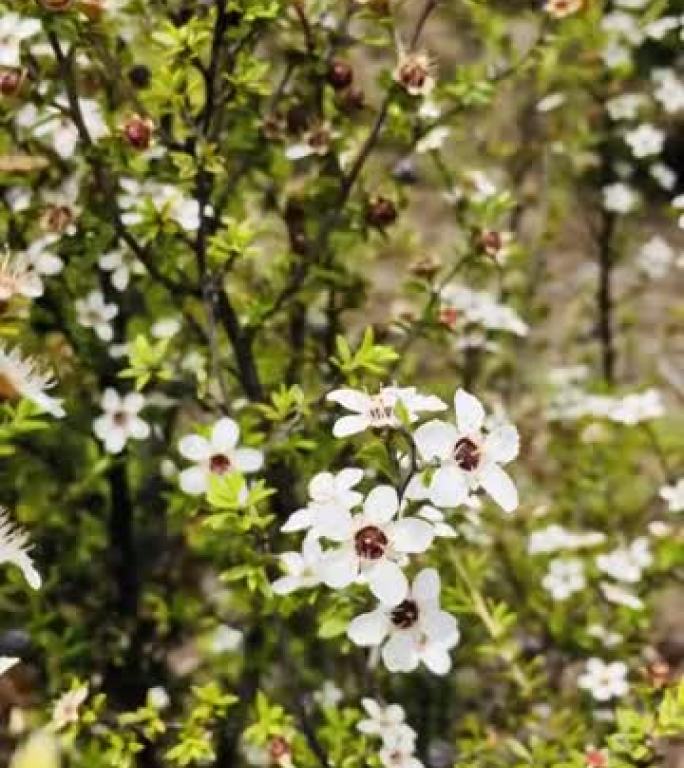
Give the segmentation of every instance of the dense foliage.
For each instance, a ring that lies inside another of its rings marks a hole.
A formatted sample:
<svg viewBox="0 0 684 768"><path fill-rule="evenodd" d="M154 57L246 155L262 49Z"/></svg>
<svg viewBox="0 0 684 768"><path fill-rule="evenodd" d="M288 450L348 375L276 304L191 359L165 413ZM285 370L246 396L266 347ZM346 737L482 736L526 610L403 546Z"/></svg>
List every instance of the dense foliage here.
<svg viewBox="0 0 684 768"><path fill-rule="evenodd" d="M684 83L680 74L684 6L673 0L0 0L0 232L7 251L0 261L0 548L4 580L0 590L0 760L13 768L237 766L440 768L676 766L684 724L683 661L684 377L681 372L682 194Z"/></svg>

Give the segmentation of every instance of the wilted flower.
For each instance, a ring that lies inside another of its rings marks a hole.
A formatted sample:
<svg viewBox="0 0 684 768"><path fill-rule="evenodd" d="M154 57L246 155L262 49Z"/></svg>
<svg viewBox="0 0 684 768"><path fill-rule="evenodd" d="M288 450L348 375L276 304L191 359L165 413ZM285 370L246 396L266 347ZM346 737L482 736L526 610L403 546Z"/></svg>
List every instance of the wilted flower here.
<svg viewBox="0 0 684 768"><path fill-rule="evenodd" d="M406 52L400 50L397 64L393 73L394 80L412 96L428 96L434 88L436 83L434 75L434 64L425 52Z"/></svg>

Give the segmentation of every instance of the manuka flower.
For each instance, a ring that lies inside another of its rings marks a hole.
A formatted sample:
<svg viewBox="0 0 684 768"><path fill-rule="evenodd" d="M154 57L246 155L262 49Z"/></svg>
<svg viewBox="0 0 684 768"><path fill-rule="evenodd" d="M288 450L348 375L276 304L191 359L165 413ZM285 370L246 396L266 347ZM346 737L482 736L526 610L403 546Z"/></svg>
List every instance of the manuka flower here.
<svg viewBox="0 0 684 768"><path fill-rule="evenodd" d="M422 661L434 674L446 674L451 668L450 650L458 643L460 635L456 618L441 610L439 601L440 581L437 571L429 568L421 570L414 580L411 589L401 601L393 606L381 605L373 611L356 617L349 625L348 634L351 640L358 645L372 647L382 646L381 655L387 669L392 672L412 672Z"/></svg>
<svg viewBox="0 0 684 768"><path fill-rule="evenodd" d="M39 589L42 582L40 575L37 571L29 554L29 540L28 533L11 521L8 512L0 507L0 563L10 563L20 568L28 584L34 589Z"/></svg>
<svg viewBox="0 0 684 768"><path fill-rule="evenodd" d="M7 253L0 260L0 304L5 305L17 296L30 299L41 297L44 289L42 280L25 253L14 255Z"/></svg>
<svg viewBox="0 0 684 768"><path fill-rule="evenodd" d="M488 433L484 433L485 412L479 400L460 388L454 398L456 418L456 426L436 419L416 429L414 437L420 455L427 462L437 461L439 465L432 476L429 485L429 498L434 505L450 507L460 505L467 497L469 492L481 487L506 511L513 511L518 505L518 492L511 479L500 466L516 458L519 448L518 430L512 425L504 424L496 427Z"/></svg>
<svg viewBox="0 0 684 768"><path fill-rule="evenodd" d="M565 600L573 594L584 589L586 583L584 573L584 567L582 561L576 558L557 559L550 562L548 572L542 580L542 584L555 600L560 601Z"/></svg>
<svg viewBox="0 0 684 768"><path fill-rule="evenodd" d="M432 525L423 519L407 517L395 519L399 508L399 499L395 489L387 485L381 485L372 490L366 497L361 514L353 515L348 511L338 511L332 515L325 536L341 544L338 548L325 552L320 561L318 570L321 580L330 587L340 589L350 585L361 577L367 582L374 595L382 602L393 606L405 598L408 588L408 582L401 568L407 561L407 555L426 551L432 542L434 534Z"/></svg>
<svg viewBox="0 0 684 768"><path fill-rule="evenodd" d="M116 454L122 451L129 439L142 440L147 438L150 433L150 426L138 416L145 404L144 397L139 393L130 393L122 397L113 389L109 388L104 391L101 402L104 413L94 421L93 428L95 434L104 444L105 450L110 453Z"/></svg>
<svg viewBox="0 0 684 768"><path fill-rule="evenodd" d="M114 338L114 332L110 322L118 315L118 309L115 303L107 303L101 290L92 290L86 297L75 301L75 308L79 324L86 328L92 328L100 340L108 342Z"/></svg>
<svg viewBox="0 0 684 768"><path fill-rule="evenodd" d="M179 451L183 457L195 463L195 465L182 471L179 477L180 484L183 491L192 495L199 495L205 493L209 486L209 479L213 476L219 477L232 472L249 473L258 471L263 463L263 452L253 448L237 447L240 433L239 427L235 421L229 418L221 418L214 426L209 439L197 434L191 434L182 438L179 443Z"/></svg>
<svg viewBox="0 0 684 768"><path fill-rule="evenodd" d="M363 431L370 428L399 428L402 424L395 410L400 403L404 407L411 421L416 421L420 412L438 412L446 409L446 405L437 397L421 395L414 388L384 387L375 395L352 389L340 389L329 392L327 400L340 404L353 413L337 420L333 428L333 436L338 437L346 437Z"/></svg>
<svg viewBox="0 0 684 768"><path fill-rule="evenodd" d="M285 570L285 574L272 583L271 587L275 593L281 595L288 594L298 589L314 587L321 582L317 571L322 552L318 538L308 537L303 541L302 552L284 552L279 555L281 563Z"/></svg>
<svg viewBox="0 0 684 768"><path fill-rule="evenodd" d="M24 398L32 402L43 411L59 418L65 415L61 401L46 394L46 391L55 385L50 369L42 368L34 358L22 356L18 348L8 349L0 342L0 399L13 400Z"/></svg>
<svg viewBox="0 0 684 768"><path fill-rule="evenodd" d="M578 679L578 686L588 691L596 701L606 702L613 698L619 698L625 695L629 689L629 685L626 679L627 667L624 662L618 661L607 663L598 658L590 658L587 662L585 671Z"/></svg>

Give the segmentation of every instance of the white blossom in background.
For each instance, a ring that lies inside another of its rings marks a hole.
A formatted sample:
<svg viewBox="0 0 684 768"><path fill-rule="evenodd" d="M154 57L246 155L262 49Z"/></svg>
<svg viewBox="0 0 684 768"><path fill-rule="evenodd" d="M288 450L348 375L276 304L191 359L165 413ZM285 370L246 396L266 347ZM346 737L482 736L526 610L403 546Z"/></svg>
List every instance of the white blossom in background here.
<svg viewBox="0 0 684 768"><path fill-rule="evenodd" d="M429 487L430 501L438 507L451 507L460 505L470 493L482 487L503 510L510 512L518 506L518 492L512 481L502 467L517 457L519 449L519 438L517 430L512 424L505 424L487 433L483 430L485 419L485 411L479 399L459 388L454 397L456 425L438 420L430 421L417 429L414 438L421 458L428 463L435 462L439 465L433 474Z"/></svg>
<svg viewBox="0 0 684 768"><path fill-rule="evenodd" d="M536 111L540 113L547 113L555 110L564 104L567 100L565 95L561 93L552 93L542 98L536 105Z"/></svg>
<svg viewBox="0 0 684 768"><path fill-rule="evenodd" d="M0 676L4 674L21 662L21 658L17 657L0 656Z"/></svg>
<svg viewBox="0 0 684 768"><path fill-rule="evenodd" d="M8 302L16 297L32 299L42 296L44 291L44 286L40 276L33 267L26 254L11 254L7 251L0 259L0 302Z"/></svg>
<svg viewBox="0 0 684 768"><path fill-rule="evenodd" d="M659 495L663 500L667 502L669 511L674 513L684 511L684 478L681 478L672 485L666 485L662 487L659 492Z"/></svg>
<svg viewBox="0 0 684 768"><path fill-rule="evenodd" d="M679 78L674 70L670 69L658 69L651 73L652 79L655 84L653 95L667 114L675 114L684 109L684 82Z"/></svg>
<svg viewBox="0 0 684 768"><path fill-rule="evenodd" d="M440 510L430 505L425 505L416 512L417 516L427 521L432 525L435 538L454 538L458 536L456 529L450 524L446 522L444 513Z"/></svg>
<svg viewBox="0 0 684 768"><path fill-rule="evenodd" d="M307 506L292 513L281 529L284 532L294 532L308 529L316 536L324 535L331 523L338 519L336 515L340 512L345 513L359 505L363 499L363 495L354 489L363 478L363 470L351 468L346 468L335 474L328 472L319 473L313 477L309 483L308 490L310 499Z"/></svg>
<svg viewBox="0 0 684 768"><path fill-rule="evenodd" d="M21 66L21 46L22 42L38 34L41 30L41 24L39 20L34 18L26 18L12 12L4 12L0 17L0 67L17 68Z"/></svg>
<svg viewBox="0 0 684 768"><path fill-rule="evenodd" d="M587 660L585 672L578 679L578 686L589 692L597 702L606 702L614 698L619 698L625 695L629 690L629 685L626 679L628 669L624 662L618 661L607 663L599 658L594 657Z"/></svg>
<svg viewBox="0 0 684 768"><path fill-rule="evenodd" d="M460 635L456 618L440 609L440 579L436 570L429 568L420 571L414 580L411 589L402 601L391 607L381 604L374 611L360 615L353 619L348 628L348 637L356 644L363 647L375 647L382 646L381 655L386 668L392 672L412 672L422 661L434 674L445 675L451 668L450 650L457 645Z"/></svg>
<svg viewBox="0 0 684 768"><path fill-rule="evenodd" d="M441 149L450 134L450 129L445 126L437 126L431 130L416 143L415 150L417 154L424 154Z"/></svg>
<svg viewBox="0 0 684 768"><path fill-rule="evenodd" d="M80 713L80 708L88 696L89 690L87 685L84 685L63 694L56 702L53 711L50 727L55 730L60 730L69 725L78 722Z"/></svg>
<svg viewBox="0 0 684 768"><path fill-rule="evenodd" d="M455 310L455 319L463 318L464 323L473 323L490 330L504 331L523 337L528 334L529 328L514 310L507 306L499 303L491 294L484 291L476 291L462 285L449 285L442 290L440 298L442 312Z"/></svg>
<svg viewBox="0 0 684 768"><path fill-rule="evenodd" d="M107 452L114 454L120 453L130 439L143 440L150 435L150 426L140 418L139 413L145 406L145 401L142 394L135 392L122 396L113 389L109 388L104 391L101 402L103 414L96 419L93 424L94 433L98 439L102 441Z"/></svg>
<svg viewBox="0 0 684 768"><path fill-rule="evenodd" d="M604 581L599 584L604 597L608 602L628 608L632 610L642 610L644 606L643 601L636 595L624 588L613 583Z"/></svg>
<svg viewBox="0 0 684 768"><path fill-rule="evenodd" d="M356 434L370 428L398 428L403 425L395 410L400 402L408 414L410 421L416 421L421 412L438 412L446 409L446 405L437 397L419 394L414 387L404 388L390 386L381 388L377 394L370 395L362 391L350 389L340 389L330 392L326 399L341 405L353 413L337 420L333 428L333 436L340 438Z"/></svg>
<svg viewBox="0 0 684 768"><path fill-rule="evenodd" d="M162 184L152 181L139 182L130 178L124 178L119 181L124 192L116 198L120 207L123 211L122 222L129 226L135 226L144 220L142 209L146 203L154 208L158 214L173 221L186 231L196 231L200 224L200 215L199 204L194 198L186 196L179 188L169 184Z"/></svg>
<svg viewBox="0 0 684 768"><path fill-rule="evenodd" d="M675 261L675 252L668 242L661 237L656 235L651 238L645 243L641 247L637 255L637 263L640 269L650 278L654 280L663 278L668 274Z"/></svg>
<svg viewBox="0 0 684 768"><path fill-rule="evenodd" d="M332 680L328 679L323 682L321 687L313 695L314 700L324 709L337 707L344 699L344 693Z"/></svg>
<svg viewBox="0 0 684 768"><path fill-rule="evenodd" d="M326 528L325 536L339 544L337 548L325 552L319 563L318 573L322 581L331 588L341 589L362 578L379 601L389 605L395 605L404 599L408 590L408 582L401 568L408 562L408 555L422 553L428 549L434 537L432 525L425 520L415 517L396 518L399 508L399 499L395 489L388 485L381 485L373 489L365 499L362 512L354 515L345 510L336 510Z"/></svg>
<svg viewBox="0 0 684 768"><path fill-rule="evenodd" d="M405 712L403 707L398 704L391 704L383 705L370 698L362 698L362 704L367 716L358 722L357 727L360 732L369 735L374 735L384 739L385 735L402 728L405 724Z"/></svg>
<svg viewBox="0 0 684 768"><path fill-rule="evenodd" d="M41 113L31 104L27 105L16 114L16 122L18 127L28 130L34 137L47 141L61 158L68 159L73 156L80 137L74 121L68 116L69 104L65 96L60 96L55 99L55 107L48 106ZM96 142L108 134L109 130L103 116L99 102L93 99L81 98L78 102L84 124L92 141Z"/></svg>
<svg viewBox="0 0 684 768"><path fill-rule="evenodd" d="M99 267L104 271L109 273L112 286L119 291L125 291L130 282L131 275L139 275L145 272L143 265L131 254L122 249L118 249L104 254L99 258L98 263Z"/></svg>
<svg viewBox="0 0 684 768"><path fill-rule="evenodd" d="M318 571L322 555L321 545L318 539L313 537L308 537L304 539L301 553L293 551L280 553L279 559L285 574L272 583L271 587L276 594L284 595L303 588L311 588L318 585L321 581Z"/></svg>
<svg viewBox="0 0 684 768"><path fill-rule="evenodd" d="M619 11L614 11L609 13L604 14L601 23L601 28L611 36L612 40L608 43L620 41L631 46L638 46L644 41L644 33L637 20L633 15Z"/></svg>
<svg viewBox="0 0 684 768"><path fill-rule="evenodd" d="M634 157L641 158L661 154L666 134L661 130L650 124L645 123L630 131L624 133L624 139L630 148Z"/></svg>
<svg viewBox="0 0 684 768"><path fill-rule="evenodd" d="M102 342L111 342L114 336L114 332L111 322L118 314L118 308L116 304L106 302L104 295L101 290L93 290L82 299L78 299L74 303L79 324L86 328L91 328Z"/></svg>
<svg viewBox="0 0 684 768"><path fill-rule="evenodd" d="M178 317L172 316L159 318L150 328L150 333L153 338L160 339L169 339L174 337L182 329L182 322Z"/></svg>
<svg viewBox="0 0 684 768"><path fill-rule="evenodd" d="M604 647L611 648L618 646L623 642L624 638L622 634L610 631L605 627L599 624L591 624L587 629L587 635L600 640Z"/></svg>
<svg viewBox="0 0 684 768"><path fill-rule="evenodd" d="M17 213L30 209L33 194L32 190L28 188L19 186L13 186L6 189L4 194L4 198L12 212Z"/></svg>
<svg viewBox="0 0 684 768"><path fill-rule="evenodd" d="M581 560L574 558L567 559L557 559L550 562L548 571L542 580L542 585L556 601L563 601L575 593L584 590L586 583L584 572L584 566Z"/></svg>
<svg viewBox="0 0 684 768"><path fill-rule="evenodd" d="M633 188L622 182L617 182L603 187L603 206L607 211L622 214L628 213L635 209L639 203L639 197Z"/></svg>
<svg viewBox="0 0 684 768"><path fill-rule="evenodd" d="M662 189L669 191L673 190L677 183L677 175L675 171L663 163L659 162L652 164L649 168L649 173Z"/></svg>
<svg viewBox="0 0 684 768"><path fill-rule="evenodd" d="M211 476L219 477L233 472L250 473L258 471L263 464L263 453L255 448L238 447L240 432L238 424L232 419L225 417L216 422L209 438L196 434L185 435L179 442L179 453L195 465L180 472L179 479L181 489L186 493L193 495L200 495L207 492Z"/></svg>
<svg viewBox="0 0 684 768"><path fill-rule="evenodd" d="M23 356L20 350L16 347L11 349L0 343L0 399L8 399L25 398L33 403L42 411L59 418L65 415L61 400L48 395L47 391L56 385L51 370L41 365L35 358Z"/></svg>
<svg viewBox="0 0 684 768"><path fill-rule="evenodd" d="M677 30L680 26L680 22L678 18L673 16L665 16L654 20L645 25L644 30L647 37L654 40L662 40L671 32Z"/></svg>
<svg viewBox="0 0 684 768"><path fill-rule="evenodd" d="M626 425L635 425L650 420L661 418L666 413L660 392L655 389L649 389L639 393L627 395L620 399L610 413L610 418L614 421Z"/></svg>
<svg viewBox="0 0 684 768"><path fill-rule="evenodd" d="M384 768L424 768L423 764L419 759L415 757L416 739L415 732L406 728L401 730L397 730L385 738L382 747L379 752L379 758Z"/></svg>
<svg viewBox="0 0 684 768"><path fill-rule="evenodd" d="M210 639L210 649L212 653L217 654L231 653L239 650L243 642L243 633L239 630L227 624L220 624L213 632Z"/></svg>
<svg viewBox="0 0 684 768"><path fill-rule="evenodd" d="M34 589L39 589L42 583L41 577L37 570L29 553L30 547L28 533L10 519L9 514L4 508L0 507L0 563L7 563L17 566L21 571L28 584Z"/></svg>
<svg viewBox="0 0 684 768"><path fill-rule="evenodd" d="M603 572L609 575L616 580L632 584L637 583L641 580L643 570L652 564L652 556L648 539L641 537L636 539L629 545L625 547L620 547L608 553L597 555L596 560L597 567Z"/></svg>
<svg viewBox="0 0 684 768"><path fill-rule="evenodd" d="M170 697L166 689L162 686L153 686L147 690L146 697L146 704L151 707L159 711L166 709L170 705L171 701Z"/></svg>
<svg viewBox="0 0 684 768"><path fill-rule="evenodd" d="M47 234L33 241L23 254L31 268L37 275L48 277L56 275L60 273L64 267L64 263L60 257L51 253L51 247L59 240L59 236L54 234Z"/></svg>
<svg viewBox="0 0 684 768"><path fill-rule="evenodd" d="M615 121L636 119L640 111L648 102L647 97L642 94L632 93L626 93L612 98L606 102L606 109L611 119Z"/></svg>

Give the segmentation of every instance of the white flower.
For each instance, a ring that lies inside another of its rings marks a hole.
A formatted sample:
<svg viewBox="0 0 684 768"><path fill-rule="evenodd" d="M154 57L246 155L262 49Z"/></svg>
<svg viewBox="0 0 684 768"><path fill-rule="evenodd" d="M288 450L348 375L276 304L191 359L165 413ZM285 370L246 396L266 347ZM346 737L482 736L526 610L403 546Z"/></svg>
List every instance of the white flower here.
<svg viewBox="0 0 684 768"><path fill-rule="evenodd" d="M25 254L12 255L7 251L0 261L0 302L5 303L18 296L31 299L39 297L43 295L44 288L42 280Z"/></svg>
<svg viewBox="0 0 684 768"><path fill-rule="evenodd" d="M608 68L613 69L628 66L632 59L632 53L630 48L613 38L608 41L601 51L601 57L604 63Z"/></svg>
<svg viewBox="0 0 684 768"><path fill-rule="evenodd" d="M614 4L619 7L630 10L638 10L643 8L651 2L651 0L614 0Z"/></svg>
<svg viewBox="0 0 684 768"><path fill-rule="evenodd" d="M611 410L609 416L613 421L627 425L635 425L641 422L662 417L665 411L659 390L649 389L639 393L634 393L621 398Z"/></svg>
<svg viewBox="0 0 684 768"><path fill-rule="evenodd" d="M433 63L425 52L415 51L405 51L400 47L398 54L398 62L392 74L394 80L412 96L429 96L436 84L434 74L435 68Z"/></svg>
<svg viewBox="0 0 684 768"><path fill-rule="evenodd" d="M21 397L28 399L43 411L58 418L64 417L65 413L60 400L50 396L45 392L55 385L50 369L42 368L34 358L23 356L18 348L8 349L4 344L0 343L0 399L13 399Z"/></svg>
<svg viewBox="0 0 684 768"><path fill-rule="evenodd" d="M142 440L146 439L150 433L150 426L138 416L145 404L143 395L136 392L130 393L122 397L114 389L108 388L103 393L101 404L104 413L94 421L93 428L95 435L102 441L107 452L115 454L122 451L129 439Z"/></svg>
<svg viewBox="0 0 684 768"><path fill-rule="evenodd" d="M357 645L372 647L382 646L381 655L387 669L392 672L409 672L415 670L422 661L434 674L446 674L451 668L450 650L458 643L460 635L456 618L441 610L439 601L440 579L436 570L429 568L420 571L414 580L411 589L403 600L391 607L382 604L372 612L363 614L352 620L348 629L349 638Z"/></svg>
<svg viewBox="0 0 684 768"><path fill-rule="evenodd" d="M36 274L44 276L54 276L62 271L64 264L61 258L51 253L48 248L58 241L59 236L54 234L48 234L32 242L24 254L29 265L34 270Z"/></svg>
<svg viewBox="0 0 684 768"><path fill-rule="evenodd" d="M368 716L359 721L357 725L358 730L367 735L374 735L384 739L386 734L390 734L400 728L404 726L405 714L403 707L398 704L388 704L383 706L376 701L370 698L362 698L362 705Z"/></svg>
<svg viewBox="0 0 684 768"><path fill-rule="evenodd" d="M527 325L514 310L507 306L499 303L491 294L485 291L475 291L465 286L450 284L443 289L440 296L441 302L441 315L445 324L450 325L462 318L464 324L476 324L490 330L505 331L523 337L527 335L529 329Z"/></svg>
<svg viewBox="0 0 684 768"><path fill-rule="evenodd" d="M129 285L131 274L140 274L144 273L144 269L138 260L129 254L122 250L115 250L102 255L98 260L98 264L101 269L110 273L110 278L112 286L119 291L124 291Z"/></svg>
<svg viewBox="0 0 684 768"><path fill-rule="evenodd" d="M666 501L670 512L680 512L684 511L684 478L680 478L675 484L663 486L659 492L659 496Z"/></svg>
<svg viewBox="0 0 684 768"><path fill-rule="evenodd" d="M167 690L162 686L155 686L148 689L146 696L146 705L160 711L166 709L169 705L171 701Z"/></svg>
<svg viewBox="0 0 684 768"><path fill-rule="evenodd" d="M407 726L396 730L387 736L379 753L379 758L384 768L424 768L423 764L419 759L414 756L416 735L414 731Z"/></svg>
<svg viewBox="0 0 684 768"><path fill-rule="evenodd" d="M176 335L180 331L182 324L179 318L175 317L165 317L155 321L155 322L150 329L150 333L154 338L161 339L169 339Z"/></svg>
<svg viewBox="0 0 684 768"><path fill-rule="evenodd" d="M34 136L49 141L56 153L65 159L72 157L80 137L76 126L71 118L65 114L64 110L68 111L69 105L66 97L58 97L56 101L57 107L49 107L41 117L37 115L33 125L24 125L30 127ZM95 142L110 133L104 120L99 103L94 99L81 98L79 102L80 111L86 128L91 139Z"/></svg>
<svg viewBox="0 0 684 768"><path fill-rule="evenodd" d="M581 560L574 558L568 559L557 559L550 562L548 572L542 580L542 584L555 600L563 601L573 594L584 589L586 583L583 564Z"/></svg>
<svg viewBox="0 0 684 768"><path fill-rule="evenodd" d="M9 563L19 567L29 585L34 589L39 589L42 582L40 575L37 571L29 554L29 537L26 531L12 522L7 511L0 506L0 563Z"/></svg>
<svg viewBox="0 0 684 768"><path fill-rule="evenodd" d="M648 539L641 537L636 539L627 547L620 547L608 553L600 554L596 557L596 562L599 569L616 580L628 583L638 583L641 578L643 569L651 565L652 561Z"/></svg>
<svg viewBox="0 0 684 768"><path fill-rule="evenodd" d="M633 155L638 158L642 158L661 153L665 138L665 133L651 124L645 123L624 134L625 141L631 149Z"/></svg>
<svg viewBox="0 0 684 768"><path fill-rule="evenodd" d="M605 599L612 603L635 610L642 610L644 606L643 601L638 597L624 588L609 582L604 581L600 583L600 587Z"/></svg>
<svg viewBox="0 0 684 768"><path fill-rule="evenodd" d="M438 506L454 507L462 503L470 492L482 487L505 511L513 511L518 505L518 495L516 487L501 466L511 461L517 456L519 448L519 436L516 428L510 424L499 426L487 434L483 431L485 412L480 400L459 388L454 397L456 426L436 419L416 429L414 437L420 455L426 461L438 460L439 464L430 482L429 490L431 502Z"/></svg>
<svg viewBox="0 0 684 768"><path fill-rule="evenodd" d="M19 186L13 186L6 189L4 196L7 203L11 210L16 213L24 211L30 207L32 198L32 190Z"/></svg>
<svg viewBox="0 0 684 768"><path fill-rule="evenodd" d="M586 532L572 532L557 524L551 524L545 528L534 531L528 537L528 554L544 554L564 550L574 550L598 545L604 542L606 537L603 533L590 531Z"/></svg>
<svg viewBox="0 0 684 768"><path fill-rule="evenodd" d="M193 462L195 466L186 469L181 472L179 478L181 489L186 493L193 495L201 495L208 490L210 477L215 476L219 477L232 472L249 473L258 471L263 463L263 452L253 448L237 447L240 433L238 424L231 418L222 418L216 422L209 439L197 434L191 434L184 437L179 441L179 451L183 457Z"/></svg>
<svg viewBox="0 0 684 768"><path fill-rule="evenodd" d="M411 421L416 421L420 412L435 412L444 410L446 406L438 397L421 395L414 388L384 387L375 395L352 389L340 389L330 392L325 399L339 404L354 414L337 419L332 433L336 437L346 437L363 431L369 428L397 428L401 426L401 422L396 413L396 407L400 403L405 407Z"/></svg>
<svg viewBox="0 0 684 768"><path fill-rule="evenodd" d="M435 538L454 538L458 536L456 530L449 524L445 521L445 517L442 511L430 505L425 505L416 512L417 516L423 518L432 525ZM409 498L408 492L405 497Z"/></svg>
<svg viewBox="0 0 684 768"><path fill-rule="evenodd" d="M3 675L17 664L21 662L21 658L17 657L0 656L0 676Z"/></svg>
<svg viewBox="0 0 684 768"><path fill-rule="evenodd" d="M83 685L62 695L55 704L50 725L55 730L59 730L70 724L78 722L80 706L84 703L88 695L88 685Z"/></svg>
<svg viewBox="0 0 684 768"><path fill-rule="evenodd" d="M279 578L270 585L276 594L284 595L303 588L310 588L320 584L318 570L322 555L321 547L318 539L310 536L305 538L302 547L302 552L284 552L279 555L280 561L285 571L285 575Z"/></svg>
<svg viewBox="0 0 684 768"><path fill-rule="evenodd" d="M20 46L23 41L38 34L42 28L39 20L34 18L25 18L13 12L4 12L0 18L0 67L17 68L21 66L21 57Z"/></svg>
<svg viewBox="0 0 684 768"><path fill-rule="evenodd" d="M664 16L648 23L644 28L647 37L656 40L661 40L667 36L670 32L679 28L680 24L679 19L673 16Z"/></svg>
<svg viewBox="0 0 684 768"><path fill-rule="evenodd" d="M220 624L214 631L211 637L211 652L215 654L220 654L234 652L239 649L243 641L243 633L240 631L226 624Z"/></svg>
<svg viewBox="0 0 684 768"><path fill-rule="evenodd" d="M639 198L636 192L629 186L622 182L617 182L603 187L603 202L604 208L608 211L616 213L625 214L633 210L638 204Z"/></svg>
<svg viewBox="0 0 684 768"><path fill-rule="evenodd" d="M594 657L587 661L586 670L578 679L578 686L583 689L588 690L596 701L606 702L613 698L619 698L625 695L629 689L629 685L626 680L627 670L627 665L619 661L607 663L601 659Z"/></svg>
<svg viewBox="0 0 684 768"><path fill-rule="evenodd" d="M637 263L640 269L651 279L659 279L665 277L668 273L675 260L675 254L673 248L661 237L656 235L643 244L637 256Z"/></svg>
<svg viewBox="0 0 684 768"><path fill-rule="evenodd" d="M188 231L195 231L199 228L200 220L200 212L197 200L185 196L181 190L171 184L162 184L152 181L146 181L142 183L130 178L122 178L119 183L125 192L117 197L118 203L123 212L122 220L125 224L130 226L138 224L144 219L140 207L150 203L161 216L174 221L182 228Z"/></svg>
<svg viewBox="0 0 684 768"><path fill-rule="evenodd" d="M599 624L592 624L587 629L587 635L599 639L603 644L606 647L612 648L618 645L623 641L623 637L620 633L608 631L605 627Z"/></svg>
<svg viewBox="0 0 684 768"><path fill-rule="evenodd" d="M561 93L551 93L541 99L536 105L536 111L540 113L547 113L553 111L564 104L566 100L566 96Z"/></svg>
<svg viewBox="0 0 684 768"><path fill-rule="evenodd" d="M415 148L416 153L422 154L441 149L450 133L450 129L445 126L437 126L430 131L417 142Z"/></svg>
<svg viewBox="0 0 684 768"><path fill-rule="evenodd" d="M364 495L352 489L363 479L363 471L359 469L347 468L335 474L324 472L315 475L310 482L308 488L310 500L307 506L294 512L280 529L284 532L292 532L309 529L316 536L324 535L330 525L330 519L335 520L334 515L339 511L349 511L362 501Z"/></svg>
<svg viewBox="0 0 684 768"><path fill-rule="evenodd" d="M322 708L335 708L344 698L344 692L331 680L325 680L320 689L314 693L314 699Z"/></svg>
<svg viewBox="0 0 684 768"><path fill-rule="evenodd" d="M660 69L652 72L652 78L656 84L653 94L654 97L668 114L674 114L684 109L684 82L678 78L675 72L671 69Z"/></svg>
<svg viewBox="0 0 684 768"><path fill-rule="evenodd" d="M544 7L545 11L555 18L561 19L576 13L581 10L584 4L584 0L546 0Z"/></svg>
<svg viewBox="0 0 684 768"><path fill-rule="evenodd" d="M75 301L75 307L79 324L86 328L92 328L100 340L107 342L111 341L115 335L110 321L118 315L118 309L115 303L107 303L101 290L93 290L83 298Z"/></svg>
<svg viewBox="0 0 684 768"><path fill-rule="evenodd" d="M636 118L641 107L647 103L646 97L640 94L628 93L612 98L606 102L606 109L609 115L612 120L631 120Z"/></svg>
<svg viewBox="0 0 684 768"><path fill-rule="evenodd" d="M620 11L614 11L603 16L601 23L601 28L605 31L611 34L614 39L620 39L634 46L641 44L644 40L644 36L635 17L631 14Z"/></svg>
<svg viewBox="0 0 684 768"><path fill-rule="evenodd" d="M657 162L649 167L649 173L654 180L666 191L670 191L674 189L677 183L677 175L675 171L663 163Z"/></svg>
<svg viewBox="0 0 684 768"><path fill-rule="evenodd" d="M373 594L382 602L389 605L395 605L404 599L408 590L408 582L401 568L408 560L407 555L426 551L432 542L434 535L431 524L422 519L407 517L394 519L400 507L396 490L388 485L381 485L373 489L365 499L362 512L353 516L349 511L339 509L331 513L325 536L341 544L338 548L326 551L319 562L318 569L319 578L328 586L337 589L346 587L361 577L368 583Z"/></svg>

